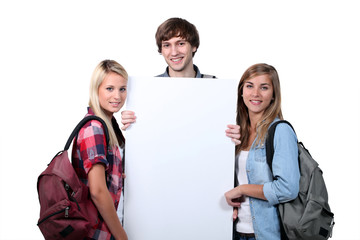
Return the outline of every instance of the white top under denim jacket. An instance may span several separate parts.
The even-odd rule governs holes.
[[[250,150],[246,166],[249,184],[263,184],[263,191],[267,201],[250,197],[250,206],[254,230],[257,240],[280,240],[280,228],[279,217],[277,211],[277,204],[291,200],[297,197],[299,189],[299,183],[300,175],[298,163],[298,155],[297,138],[293,130],[289,125],[281,123],[277,126],[274,137],[274,153],[272,169],[274,170],[272,174],[266,160],[266,151],[264,143],[255,146],[256,139]],[[275,118],[274,122],[280,120]]]

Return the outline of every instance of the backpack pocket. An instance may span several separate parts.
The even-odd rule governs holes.
[[[303,216],[300,220],[297,228],[298,232],[302,239],[317,240],[323,240],[331,237],[332,232],[332,228],[334,224],[333,218],[334,214],[321,204],[313,200],[309,200],[306,206]]]
[[[72,202],[66,199],[65,199],[55,204],[42,214],[37,224],[45,238],[46,239],[81,239],[85,237],[91,227],[91,225],[88,221],[75,202]],[[83,210],[86,211],[86,209]]]

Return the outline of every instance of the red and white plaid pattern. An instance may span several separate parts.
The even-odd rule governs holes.
[[[88,185],[88,179],[87,175],[91,168],[95,164],[103,164],[106,169],[106,181],[109,191],[114,202],[115,209],[117,209],[120,198],[122,187],[122,161],[119,148],[115,146],[107,149],[107,157],[105,156],[105,149],[106,141],[104,131],[101,123],[95,120],[92,120],[85,125],[80,131],[78,135],[77,140],[74,144],[72,155],[72,162],[76,172],[82,182]],[[110,231],[101,217],[99,219],[99,223],[94,230],[87,236],[91,239],[106,240],[111,240],[111,235]],[[88,110],[88,115],[94,115],[90,107]],[[112,124],[117,124],[115,120]],[[119,129],[118,127],[114,128],[115,129]]]

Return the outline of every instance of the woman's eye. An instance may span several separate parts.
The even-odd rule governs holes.
[[[120,88],[120,92],[125,92],[126,90],[126,88]]]
[[[106,90],[111,91],[114,89],[110,87],[107,87]]]

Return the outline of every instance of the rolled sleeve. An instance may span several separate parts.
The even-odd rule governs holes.
[[[270,205],[275,205],[279,203],[278,197],[277,196],[272,188],[272,182],[268,182],[264,184],[263,187],[264,196],[265,196]]]
[[[289,125],[281,123],[277,127],[275,132],[274,141],[274,154],[272,167],[274,180],[272,182],[268,182],[264,184],[263,188],[264,196],[268,199],[269,204],[274,205],[284,202],[289,201],[297,197],[299,190],[299,186],[300,174],[298,162],[298,152],[297,139],[295,133]]]
[[[106,141],[104,133],[102,128],[99,122],[93,119],[89,125],[81,129],[79,133],[78,139],[78,143],[80,147],[80,154],[83,161],[84,169],[87,175],[91,168],[95,164],[103,164],[107,170],[109,163],[106,158]]]

